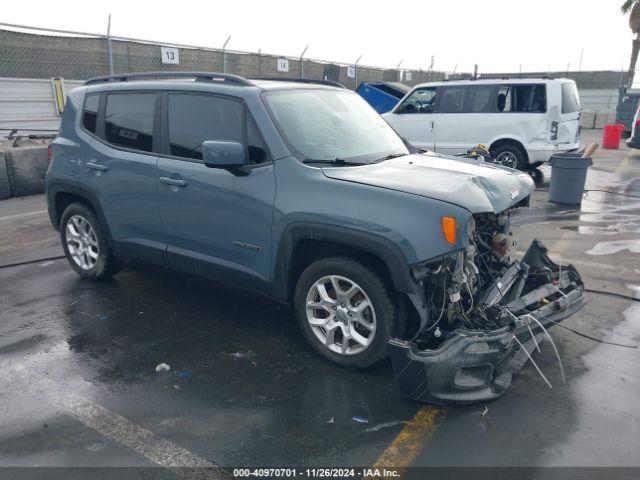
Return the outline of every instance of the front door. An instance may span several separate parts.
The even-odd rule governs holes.
[[[435,109],[436,101],[436,87],[422,87],[414,90],[400,102],[398,106],[391,112],[382,115],[388,122],[399,134],[402,137],[418,148],[433,150],[435,145],[436,132],[435,131],[436,127],[435,123],[436,117]]]
[[[159,203],[169,262],[180,269],[261,292],[266,292],[270,278],[271,229],[275,186],[273,167],[261,136],[245,105],[239,100],[216,95],[181,93],[168,93],[163,100],[164,118],[162,155],[158,162],[157,174]],[[202,143],[208,140],[235,141],[245,144],[249,164],[238,171],[207,167],[202,161]]]

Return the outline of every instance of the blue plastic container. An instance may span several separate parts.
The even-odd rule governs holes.
[[[385,113],[391,110],[407,92],[397,89],[390,85],[385,83],[371,84],[364,82],[357,88],[356,92],[363,98],[380,114]]]

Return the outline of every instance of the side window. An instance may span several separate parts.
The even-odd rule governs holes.
[[[84,106],[83,115],[83,119],[82,119],[84,128],[89,132],[94,134],[96,133],[97,117],[99,104],[100,94],[91,94],[86,97]]]
[[[476,86],[466,86],[463,90],[463,111],[466,113],[483,113],[491,111],[492,85],[478,85]]]
[[[502,85],[498,87],[497,103],[496,107],[498,112],[542,113],[546,112],[546,86],[542,84],[526,85],[518,84]]]
[[[498,93],[496,99],[496,108],[498,112],[512,112],[512,90],[511,86],[506,85],[498,86]]]
[[[247,137],[248,163],[253,165],[267,162],[271,160],[265,143],[252,116],[247,112]]]
[[[395,113],[432,113],[435,111],[436,91],[437,91],[435,87],[430,87],[428,88],[420,88],[413,91],[402,103],[397,109]]]
[[[117,94],[108,94],[107,99],[105,117],[105,140],[114,145],[147,152],[151,152],[153,148],[153,136],[154,114],[156,98],[156,93],[119,93]]]
[[[453,86],[451,87],[446,87],[442,88],[440,104],[439,107],[439,113],[463,113],[463,95],[467,87],[459,86]]]
[[[168,133],[170,154],[185,158],[202,160],[202,144],[209,140],[232,141],[243,142],[243,106],[240,102],[225,98],[208,95],[190,94],[169,94],[168,99]]]
[[[543,84],[538,84],[534,85],[514,85],[514,97],[515,102],[514,111],[530,113],[542,113],[546,112],[546,86]]]

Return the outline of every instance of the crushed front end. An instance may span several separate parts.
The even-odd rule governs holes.
[[[420,316],[419,327],[405,339],[393,338],[389,344],[396,380],[403,393],[413,399],[435,404],[474,403],[496,398],[506,391],[513,377],[527,362],[545,338],[552,341],[546,329],[579,310],[585,304],[584,285],[575,267],[558,265],[549,258],[546,248],[536,239],[521,260],[511,260],[508,253],[514,248],[509,226],[508,211],[501,214],[486,213],[474,215],[473,226],[469,230],[470,245],[465,249],[413,267],[416,293],[410,297]]]

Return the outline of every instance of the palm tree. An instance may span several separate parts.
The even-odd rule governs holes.
[[[632,42],[632,50],[627,81],[627,85],[629,88],[632,86],[635,72],[635,69],[640,49],[640,0],[625,0],[621,7],[622,14],[626,14],[630,13],[629,18],[629,26],[631,30],[636,36]]]

